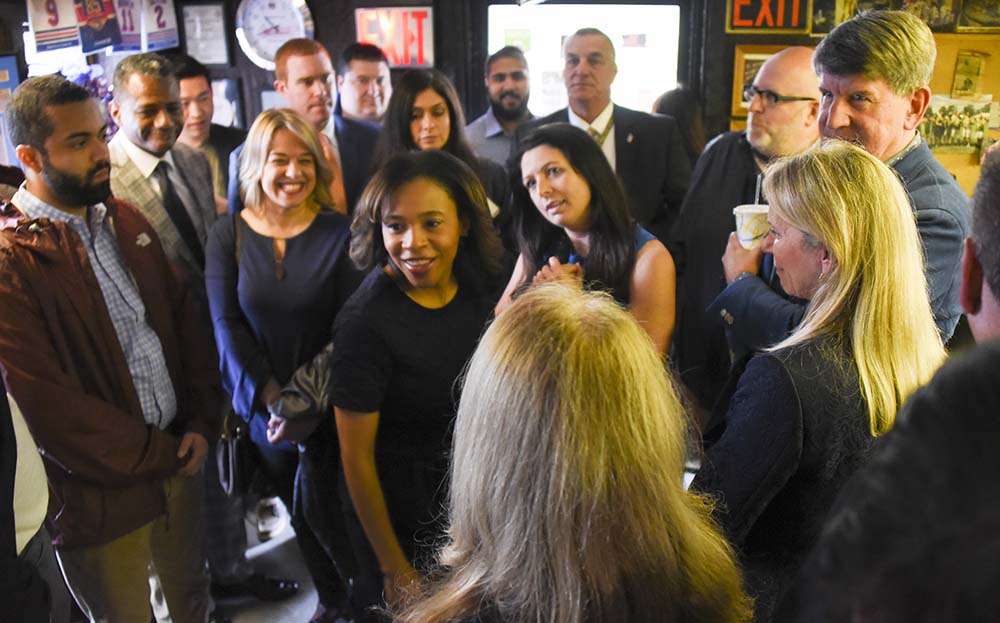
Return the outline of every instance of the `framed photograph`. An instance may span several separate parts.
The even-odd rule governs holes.
[[[941,95],[933,95],[929,106],[920,127],[920,132],[934,153],[969,154],[979,153],[989,124],[992,95],[980,95],[976,100],[956,99]]]
[[[915,15],[927,24],[935,32],[953,32],[960,12],[960,3],[953,0],[903,0],[900,8]]]
[[[228,66],[230,61],[228,52],[223,2],[206,4],[187,4],[182,7],[186,53],[206,65],[223,65]]]
[[[812,7],[810,34],[815,37],[822,37],[829,33],[836,24],[836,18],[837,0],[813,0]]]
[[[1000,32],[1000,4],[995,0],[964,0],[956,27],[956,32],[963,32],[996,33]]]
[[[214,109],[212,123],[229,127],[243,128],[241,99],[238,79],[212,79],[211,86]]]
[[[733,84],[731,116],[745,118],[748,113],[748,104],[743,101],[743,91],[746,86],[752,83],[761,65],[770,57],[786,47],[781,45],[736,45],[734,57]]]

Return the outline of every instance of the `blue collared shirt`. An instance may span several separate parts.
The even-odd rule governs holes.
[[[120,255],[111,224],[107,218],[107,209],[101,202],[88,208],[87,218],[69,214],[51,206],[36,197],[23,184],[11,201],[23,214],[32,219],[43,218],[67,223],[80,237],[99,285],[127,364],[147,423],[164,430],[173,420],[176,414],[176,398],[159,337],[145,321],[146,311],[135,282]]]
[[[478,157],[493,161],[502,166],[506,166],[507,160],[511,152],[513,144],[513,133],[507,135],[493,113],[492,107],[488,107],[486,113],[466,126],[465,130],[467,139]]]

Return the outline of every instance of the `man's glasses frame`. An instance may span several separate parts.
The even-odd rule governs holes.
[[[814,97],[793,96],[781,95],[773,91],[765,89],[761,89],[751,84],[744,85],[743,96],[743,101],[749,104],[755,96],[760,95],[766,106],[772,106],[779,103],[797,101],[819,101]]]

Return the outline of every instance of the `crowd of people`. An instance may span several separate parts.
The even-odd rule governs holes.
[[[214,600],[235,595],[281,601],[300,589],[296,579],[264,575],[246,558],[245,507],[255,500],[216,459],[225,422],[242,421],[241,465],[253,469],[256,494],[283,501],[319,602],[309,622],[506,623],[979,620],[994,610],[987,583],[997,576],[995,420],[999,350],[986,345],[948,362],[947,346],[962,316],[977,342],[1000,337],[1000,156],[987,159],[971,203],[917,130],[930,102],[936,47],[927,24],[902,11],[867,11],[839,25],[814,49],[793,46],[767,59],[746,89],[747,129],[706,140],[697,97],[683,91],[660,97],[653,115],[613,104],[610,87],[618,71],[613,42],[597,28],[582,28],[564,41],[567,108],[540,119],[530,114],[527,59],[515,46],[498,49],[485,63],[486,112],[467,125],[456,89],[440,70],[410,70],[391,82],[387,60],[374,45],[350,44],[336,62],[320,42],[293,38],[276,52],[275,88],[288,106],[260,113],[247,131],[213,125],[209,71],[192,57],[139,53],[117,63],[109,114],[119,129],[110,139],[106,114],[84,88],[55,75],[30,78],[15,90],[5,113],[22,170],[5,171],[0,238],[0,360],[7,399],[0,402],[0,619],[69,623],[72,603],[92,622],[225,621]],[[734,231],[733,207],[766,203],[768,232],[758,246],[744,245]]]

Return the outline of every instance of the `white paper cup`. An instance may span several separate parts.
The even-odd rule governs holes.
[[[742,246],[746,249],[752,249],[761,244],[770,230],[768,219],[768,204],[745,204],[737,206],[732,210],[735,218],[737,236]]]

